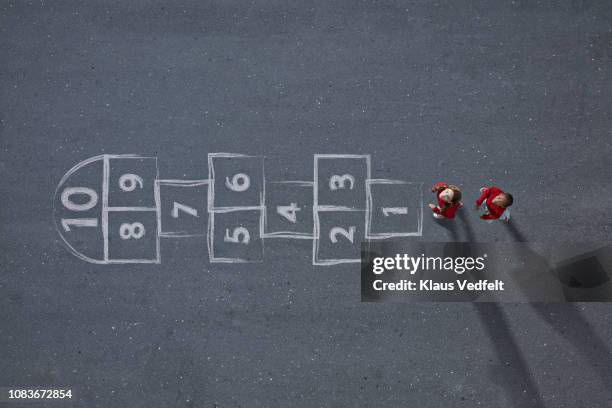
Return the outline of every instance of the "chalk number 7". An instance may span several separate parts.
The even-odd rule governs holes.
[[[174,219],[179,217],[179,211],[181,211],[195,217],[199,217],[197,209],[188,206],[174,201],[173,203],[173,207],[171,211],[171,215]]]

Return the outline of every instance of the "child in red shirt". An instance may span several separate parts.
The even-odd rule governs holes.
[[[460,201],[462,196],[460,189],[456,186],[442,182],[438,182],[432,187],[431,192],[437,193],[438,205],[429,204],[435,218],[440,219],[453,219],[457,211],[462,205]]]
[[[481,209],[487,211],[479,217],[484,220],[495,220],[499,219],[500,221],[509,222],[510,218],[510,212],[509,208],[513,203],[513,198],[511,194],[503,192],[502,190],[495,186],[485,187],[480,189],[481,195],[476,201],[476,210]]]

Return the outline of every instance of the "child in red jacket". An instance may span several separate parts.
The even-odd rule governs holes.
[[[476,201],[476,210],[480,209],[487,212],[479,217],[484,220],[495,220],[499,219],[500,221],[509,222],[510,218],[510,212],[509,208],[513,203],[513,198],[511,194],[503,192],[502,190],[495,186],[485,187],[480,189],[481,195]]]
[[[435,218],[440,219],[453,219],[457,211],[462,205],[460,201],[462,196],[460,189],[456,186],[447,184],[448,183],[440,182],[434,185],[431,190],[432,192],[437,193],[438,205],[429,204]]]

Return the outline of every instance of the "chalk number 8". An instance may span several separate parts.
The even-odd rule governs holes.
[[[133,223],[125,223],[121,224],[119,231],[120,238],[124,240],[131,239],[131,238],[138,239],[142,238],[145,234],[145,228],[142,223],[138,222]]]

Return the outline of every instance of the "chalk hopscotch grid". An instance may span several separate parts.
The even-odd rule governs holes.
[[[192,180],[170,179],[159,179],[159,171],[156,157],[149,157],[131,154],[112,155],[108,154],[93,157],[79,163],[69,170],[61,180],[55,192],[56,197],[62,186],[72,174],[89,164],[99,160],[103,160],[102,201],[101,225],[104,247],[102,260],[90,258],[76,250],[65,237],[56,220],[55,225],[62,240],[72,254],[87,262],[102,264],[161,263],[160,238],[178,238],[203,236],[205,234],[184,234],[179,231],[163,232],[161,208],[161,186],[166,185],[185,187],[207,186],[206,198],[207,198],[208,225],[206,229],[206,243],[211,263],[262,263],[265,257],[264,248],[265,239],[272,238],[299,239],[313,239],[312,254],[312,264],[321,266],[360,262],[359,258],[320,259],[318,255],[320,247],[320,222],[319,213],[328,212],[364,212],[364,221],[365,225],[364,240],[386,239],[396,237],[422,236],[423,218],[423,201],[422,184],[397,180],[371,178],[371,155],[335,154],[314,154],[313,181],[292,180],[272,182],[312,188],[313,200],[313,234],[287,231],[267,232],[265,164],[265,157],[231,153],[209,153],[208,158],[209,179]],[[213,162],[215,158],[259,158],[262,162],[262,183],[258,206],[235,206],[215,207],[215,170]],[[154,259],[110,259],[109,254],[109,212],[152,211],[156,212],[156,254]],[[365,191],[365,210],[349,206],[319,205],[319,160],[352,159],[365,160],[366,168]],[[395,184],[414,185],[419,187],[419,196],[414,200],[419,203],[416,207],[417,231],[373,233],[371,229],[373,205],[372,188],[374,184]],[[128,207],[108,205],[111,159],[155,159],[155,168],[154,193],[155,207],[136,206]],[[225,257],[215,257],[214,251],[215,213],[230,213],[238,211],[259,211],[259,232],[258,236],[261,240],[261,259],[255,260]],[[409,209],[401,207],[389,207],[405,215]],[[54,214],[56,209],[54,200]]]
[[[272,239],[276,238],[291,239],[297,239],[310,240],[315,239],[313,235],[309,233],[289,231],[282,231],[268,232],[267,215],[267,211],[264,211],[264,220],[263,224],[264,226],[262,230],[261,238],[268,238]],[[274,181],[269,183],[276,184],[280,184],[291,185],[301,187],[313,188],[314,183],[310,181],[296,180],[285,180],[283,181]]]
[[[54,224],[57,232],[68,251],[76,257],[84,261],[95,264],[105,264],[104,259],[95,259],[87,256],[76,250],[72,244],[66,239],[58,222],[58,217],[55,216],[58,210],[56,204],[56,198],[58,197],[60,188],[66,183],[72,174],[94,162],[104,160],[105,155],[98,155],[79,162],[66,172],[58,184],[54,193],[54,199],[52,207],[53,211]],[[104,177],[102,174],[102,187],[104,190]]]
[[[118,211],[124,212],[137,211],[156,211],[156,221],[159,217],[160,209],[157,200],[155,184],[155,180],[159,179],[159,171],[157,161],[157,157],[151,157],[129,154],[124,155],[104,155],[103,173],[102,208],[102,227],[104,243],[104,263],[109,264],[157,264],[161,263],[160,250],[160,237],[159,232],[160,226],[158,221],[156,226],[155,247],[155,258],[147,259],[110,258],[109,251],[109,227],[108,216],[109,212]],[[111,160],[132,159],[137,159],[154,160],[155,166],[154,195],[156,207],[140,207],[136,206],[126,207],[109,207],[108,202],[109,187],[110,181]]]
[[[157,216],[157,223],[158,233],[161,238],[186,238],[203,236],[207,233],[203,230],[201,234],[184,233],[179,231],[172,231],[164,232],[163,229],[161,209],[161,186],[188,187],[208,186],[206,193],[208,194],[210,179],[187,180],[175,179],[159,179],[155,181],[155,197]]]
[[[207,207],[209,215],[208,220],[207,243],[207,247],[209,255],[209,262],[214,263],[262,263],[265,257],[265,242],[263,238],[263,233],[265,225],[265,215],[266,211],[265,200],[265,157],[231,153],[209,153],[208,158],[209,181],[208,188],[208,200]],[[214,158],[254,158],[261,159],[262,183],[258,206],[227,206],[215,207],[214,203],[215,193],[215,175]],[[259,211],[259,232],[258,236],[261,240],[261,259],[253,260],[240,258],[216,257],[214,253],[215,227],[215,213],[230,213],[240,211]]]
[[[366,180],[371,179],[371,155],[338,154],[315,154],[313,166],[313,222],[314,226],[313,235],[314,237],[312,251],[312,264],[316,266],[326,266],[350,263],[356,263],[362,260],[358,258],[319,259],[320,243],[321,239],[320,234],[320,223],[319,212],[326,211],[364,211],[347,206],[319,205],[319,199],[318,195],[319,189],[319,160],[352,159],[365,160],[366,164]],[[366,218],[367,216],[367,199],[366,201]]]
[[[366,230],[365,234],[366,240],[371,240],[386,239],[400,237],[405,237],[422,236],[422,229],[423,217],[422,208],[423,198],[422,193],[423,183],[417,182],[410,182],[398,180],[384,179],[367,179],[366,184],[367,209],[366,218]],[[390,185],[413,185],[418,186],[419,195],[418,199],[419,205],[417,205],[415,209],[417,213],[417,231],[408,232],[371,233],[371,230],[373,205],[372,186],[377,184]]]

